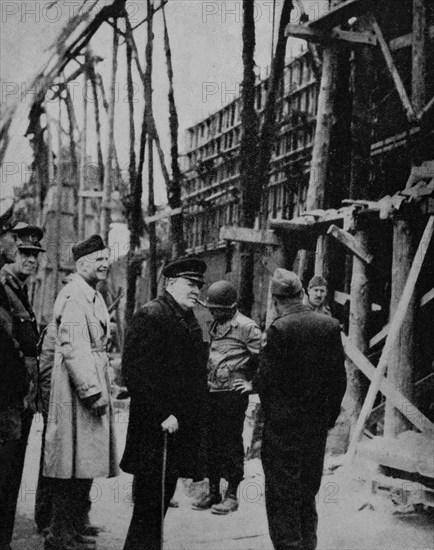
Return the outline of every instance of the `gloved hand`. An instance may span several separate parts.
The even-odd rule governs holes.
[[[106,398],[102,397],[101,393],[81,399],[82,403],[89,409],[92,415],[99,417],[103,416],[106,412],[108,406],[108,402]]]

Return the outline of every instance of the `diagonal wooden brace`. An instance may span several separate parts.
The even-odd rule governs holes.
[[[417,122],[417,118],[410,101],[400,75],[396,67],[390,50],[381,30],[375,18],[372,16],[372,27],[376,35],[385,60],[385,61],[395,85],[397,91],[399,95],[408,120],[411,124]]]
[[[385,377],[381,377],[379,389],[405,417],[418,429],[423,432],[434,434],[434,424],[413,404],[391,383]],[[344,348],[347,356],[365,375],[368,379],[372,381],[375,375],[376,369],[358,348],[346,338],[344,340]]]
[[[368,265],[371,265],[374,259],[373,255],[352,235],[348,232],[340,228],[335,225],[331,225],[328,230],[327,234],[332,236],[337,240],[344,246],[353,254],[358,257],[361,261]]]
[[[364,428],[365,423],[371,411],[389,362],[390,356],[400,332],[409,304],[414,292],[417,280],[423,264],[434,230],[434,216],[430,216],[416,252],[405,286],[395,313],[391,321],[389,330],[384,347],[360,414],[356,424],[350,444],[346,455],[345,462],[347,465],[351,464],[356,452],[357,445]]]

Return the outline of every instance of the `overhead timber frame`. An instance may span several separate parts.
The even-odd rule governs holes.
[[[396,147],[407,141],[432,136],[433,92],[429,80],[429,63],[434,35],[434,28],[428,0],[407,0],[412,9],[412,32],[396,36],[387,26],[387,14],[379,13],[379,3],[372,0],[346,0],[319,19],[304,25],[288,25],[286,33],[320,45],[324,53],[316,131],[304,214],[290,220],[268,219],[268,230],[250,230],[247,236],[244,228],[222,227],[220,237],[229,241],[248,242],[261,246],[287,247],[289,242],[301,248],[303,241],[317,239],[314,271],[327,277],[333,269],[333,250],[329,243],[339,243],[347,253],[348,262],[346,291],[334,293],[335,302],[349,304],[348,335],[344,339],[348,363],[348,394],[352,403],[350,418],[352,430],[346,461],[351,462],[355,455],[358,442],[373,410],[378,391],[385,396],[386,402],[374,408],[376,414],[385,410],[384,435],[396,435],[407,428],[409,423],[419,431],[434,434],[434,425],[418,407],[414,363],[416,308],[426,306],[434,297],[434,289],[429,290],[419,299],[415,290],[427,255],[432,255],[434,168],[434,160],[410,156],[408,167],[410,174],[406,184],[394,189],[394,195],[376,196],[370,184],[372,158],[384,147]],[[336,76],[339,72],[341,50],[351,51],[353,93],[350,126],[352,143],[347,198],[340,208],[332,208],[326,193],[333,183],[330,179],[330,144],[336,119]],[[374,56],[380,57],[397,96],[406,122],[406,131],[378,142],[372,142],[372,128],[375,123],[371,109],[371,87],[375,70]],[[384,268],[372,247],[371,225],[381,226],[387,219],[393,228],[390,275],[391,287],[389,319],[377,334],[369,336],[369,323],[372,310],[376,307],[370,297],[374,277],[384,275]],[[395,62],[396,52],[411,48],[412,63],[410,75],[403,75]],[[308,257],[301,253],[301,261],[295,265],[306,283]],[[368,353],[385,342],[377,367],[368,358]],[[413,227],[414,217],[426,222],[422,237]],[[381,2],[384,9],[393,9],[393,2]],[[293,270],[288,262],[279,264]],[[433,377],[427,375],[418,384]],[[281,254],[282,262],[289,257]],[[416,251],[415,242],[421,237]]]

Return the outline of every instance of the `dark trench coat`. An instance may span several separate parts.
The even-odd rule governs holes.
[[[161,424],[170,414],[177,418],[179,425],[178,433],[169,435],[170,446],[169,450],[176,463],[177,474],[181,477],[190,477],[196,480],[203,478],[203,466],[201,458],[204,410],[207,387],[206,376],[206,364],[207,354],[201,331],[193,312],[184,312],[166,290],[162,295],[137,311],[127,332],[122,361],[122,375],[131,396],[130,415],[125,452],[120,465],[124,471],[135,474],[148,469],[153,461],[161,460],[163,439]]]

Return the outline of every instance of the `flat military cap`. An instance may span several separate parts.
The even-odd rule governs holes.
[[[12,200],[12,204],[8,207],[4,213],[0,215],[0,236],[13,230],[16,224],[14,213],[14,204]]]
[[[37,226],[33,226],[21,223],[14,228],[14,232],[18,235],[18,246],[19,250],[24,250],[39,252],[44,252],[45,250],[42,246],[40,242],[43,237],[44,233],[43,229]]]
[[[309,282],[308,287],[309,289],[315,287],[328,287],[327,282],[325,278],[320,275],[315,275]]]
[[[271,294],[278,296],[282,296],[290,298],[296,297],[302,289],[302,284],[300,279],[294,272],[286,270],[278,267],[275,271],[271,280]]]
[[[180,277],[192,280],[197,282],[203,284],[204,280],[203,276],[207,268],[206,263],[196,257],[189,257],[185,258],[179,259],[168,264],[163,270],[163,275],[167,278],[175,278]]]
[[[100,235],[95,234],[90,237],[86,240],[77,244],[72,247],[73,258],[75,262],[82,257],[88,255],[97,251],[104,250],[108,248],[104,242]]]

